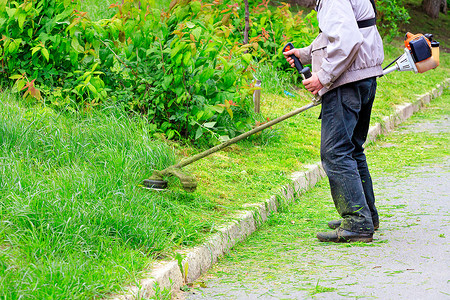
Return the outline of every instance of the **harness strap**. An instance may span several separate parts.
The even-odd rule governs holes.
[[[360,29],[363,28],[369,27],[375,25],[376,25],[376,17],[373,17],[375,18],[365,20],[357,21],[357,24]]]
[[[374,0],[370,0],[371,3],[373,7],[375,13],[375,17],[370,19],[365,20],[357,21],[357,24],[360,29],[376,25],[376,20],[377,12],[375,2]],[[316,11],[317,11],[321,0],[318,0],[317,3],[316,7]],[[319,31],[321,32],[320,28]]]

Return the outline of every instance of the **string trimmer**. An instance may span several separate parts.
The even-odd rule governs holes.
[[[194,177],[186,174],[180,169],[194,162],[221,150],[250,136],[289,118],[309,109],[320,104],[320,100],[314,98],[312,102],[287,114],[261,125],[251,130],[218,145],[203,152],[186,159],[177,164],[160,171],[157,170],[153,171],[152,176],[148,179],[144,180],[144,186],[148,188],[159,190],[167,188],[167,182],[163,177],[174,176],[179,178],[184,190],[191,192],[196,191],[197,183]],[[304,67],[296,56],[292,55],[291,57],[294,61],[296,69],[303,78],[308,78],[312,76],[309,67]],[[295,48],[292,43],[287,43],[283,49],[283,53]]]
[[[191,192],[195,191],[197,186],[197,182],[194,177],[183,172],[182,168],[194,162],[223,149],[248,137],[263,130],[309,109],[320,104],[320,98],[314,97],[311,103],[300,108],[298,108],[287,114],[259,126],[253,129],[203,152],[186,159],[175,165],[169,167],[163,170],[155,170],[149,179],[143,181],[144,186],[151,189],[160,190],[167,188],[168,182],[163,178],[171,176],[179,178],[184,190]],[[431,35],[418,35],[412,36],[408,36],[408,43],[405,42],[406,48],[405,53],[392,63],[388,65],[388,67],[395,63],[393,67],[385,69],[383,75],[395,71],[406,71],[413,70],[421,73],[436,67],[439,63],[439,43],[435,42],[431,42]],[[309,67],[304,67],[295,55],[291,55],[298,73],[305,79],[312,76]],[[283,53],[295,48],[292,43],[288,43],[283,47]],[[429,47],[430,51],[426,50],[424,40]]]
[[[422,73],[435,68],[439,65],[439,42],[433,40],[433,34],[416,34],[414,35],[408,32],[405,37],[405,46],[404,53],[383,69],[383,76],[394,71],[413,71],[416,73]]]

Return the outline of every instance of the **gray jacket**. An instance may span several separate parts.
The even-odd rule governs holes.
[[[319,91],[320,96],[328,91],[344,84],[367,78],[381,75],[383,71],[381,66],[384,56],[382,40],[375,26],[358,29],[357,21],[373,18],[375,14],[370,0],[320,0],[318,6],[318,12],[317,16],[321,32],[310,46],[300,49],[300,61],[304,64],[312,64],[312,71],[316,73],[324,88]]]

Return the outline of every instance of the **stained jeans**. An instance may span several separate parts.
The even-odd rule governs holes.
[[[331,193],[336,208],[343,220],[340,228],[354,232],[370,233],[374,231],[374,224],[379,223],[371,177],[369,172],[363,147],[368,132],[371,112],[376,90],[376,78],[369,78],[338,87],[328,92],[322,96],[321,129],[321,160],[330,183]]]

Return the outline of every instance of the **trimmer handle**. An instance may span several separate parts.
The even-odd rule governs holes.
[[[297,70],[302,76],[305,79],[310,78],[312,75],[309,67],[303,67],[303,66],[298,58],[293,54],[290,55],[290,56],[294,61],[295,66]],[[283,47],[283,52],[286,52],[295,48],[293,44],[290,42]]]

